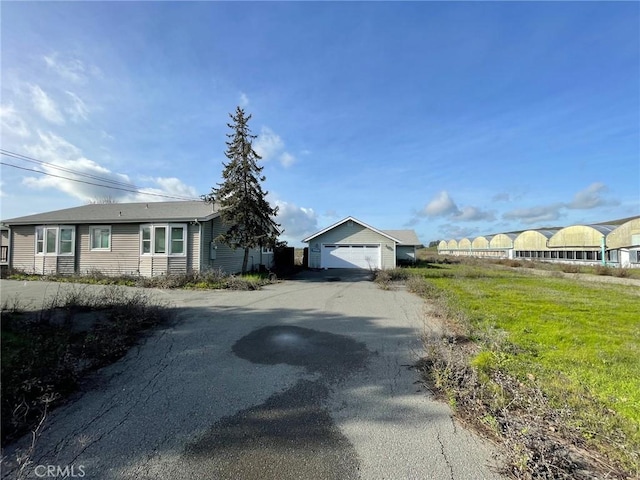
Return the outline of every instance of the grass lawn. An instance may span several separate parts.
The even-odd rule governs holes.
[[[635,472],[640,472],[637,455],[640,450],[640,287],[576,281],[564,278],[530,276],[519,272],[480,266],[460,265],[439,265],[438,268],[416,269],[412,272],[433,285],[446,297],[449,308],[459,310],[467,320],[473,337],[482,345],[483,351],[471,363],[480,369],[504,371],[523,381],[534,378],[556,408],[570,409],[572,426],[579,430],[587,443],[597,446]]]

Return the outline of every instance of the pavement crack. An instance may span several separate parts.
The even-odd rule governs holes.
[[[444,444],[441,438],[439,429],[436,432],[436,438],[440,446],[441,453],[449,470],[450,478],[451,480],[455,480],[454,474],[453,471],[453,467],[446,453]]]

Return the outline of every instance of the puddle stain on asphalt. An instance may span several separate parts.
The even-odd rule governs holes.
[[[347,376],[366,365],[369,353],[364,343],[358,342],[349,337],[295,326],[271,326],[256,330],[242,338],[233,346],[232,350],[237,356],[253,363],[266,364],[285,364],[304,367],[311,373],[319,373],[324,376],[326,381],[335,380]]]
[[[282,363],[305,367],[310,373],[320,373],[320,378],[314,381],[300,380],[292,387],[267,399],[263,404],[240,411],[215,423],[207,433],[186,447],[185,456],[191,460],[200,462],[211,478],[280,479],[320,478],[325,479],[359,479],[357,454],[354,448],[334,423],[324,404],[330,394],[329,386],[366,365],[369,353],[364,344],[347,337],[294,326],[272,326],[256,330],[239,340],[233,347],[233,352],[238,356],[254,363],[274,365]]]

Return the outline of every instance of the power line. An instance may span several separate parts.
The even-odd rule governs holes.
[[[137,187],[133,188],[127,188],[108,185],[71,178],[34,169],[15,165],[4,162],[0,162],[0,165],[2,165],[18,169],[36,173],[66,180],[100,187],[104,188],[129,192],[158,197],[175,199],[180,200],[200,200],[193,197],[183,197],[171,195],[146,192]]]
[[[2,149],[0,149],[0,154],[17,159],[41,165],[76,175],[89,178],[107,183],[111,183],[129,188],[140,188],[128,183],[114,180],[92,174],[82,172],[40,160],[20,154]]]
[[[57,169],[64,172],[98,181],[103,183],[97,183],[68,177],[30,168],[18,166],[10,163],[0,162],[1,165],[39,174],[85,184],[109,189],[142,194],[156,197],[171,198],[177,200],[199,200],[199,198],[190,197],[186,197],[156,193],[145,192],[142,188],[132,184],[118,181],[96,175],[77,171],[70,168],[60,166],[18,153],[8,151],[0,148],[0,154],[9,157],[45,166],[49,168]],[[104,183],[110,184],[112,185],[104,185]]]

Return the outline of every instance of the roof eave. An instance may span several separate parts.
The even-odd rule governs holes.
[[[348,221],[353,221],[364,227],[369,229],[375,232],[392,240],[397,243],[401,243],[400,240],[361,221],[351,216],[349,216],[342,220],[302,240],[303,243],[308,243],[313,239],[339,226]]]
[[[9,227],[14,226],[43,225],[72,225],[95,224],[116,224],[139,223],[139,224],[157,222],[180,223],[197,221],[198,222],[203,222],[211,220],[219,216],[221,212],[214,212],[208,215],[196,217],[168,217],[146,218],[127,218],[123,217],[100,219],[36,219],[12,221],[11,219],[0,222],[1,224]]]

